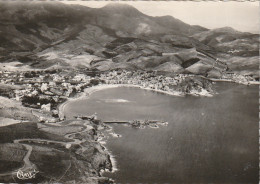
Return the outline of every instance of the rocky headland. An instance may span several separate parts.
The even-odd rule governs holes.
[[[182,97],[189,95],[207,98],[217,94],[214,88],[214,83],[220,81],[229,81],[247,85],[254,84],[259,84],[259,53],[258,34],[240,32],[231,28],[209,29],[198,26],[189,25],[171,16],[155,17],[146,15],[129,5],[117,4],[110,4],[102,8],[92,8],[76,5],[68,5],[56,2],[21,2],[1,1],[0,6],[0,177],[0,182],[8,183],[25,182],[58,183],[111,183],[112,181],[100,174],[105,170],[112,171],[114,168],[112,156],[102,143],[111,135],[118,137],[108,125],[93,117],[68,119],[64,115],[63,110],[65,105],[72,100],[78,100],[89,97],[93,92],[113,87],[136,87],[160,93]],[[154,122],[147,120],[134,120],[126,124],[135,128],[151,127],[156,129],[159,124],[168,125],[164,122]]]
[[[158,72],[130,71],[125,70],[104,72],[89,72],[84,70],[70,71],[45,70],[44,71],[8,72],[8,71],[1,72],[1,79],[2,93],[0,105],[1,123],[0,131],[2,132],[0,137],[1,155],[2,170],[0,176],[0,180],[4,182],[31,182],[94,183],[105,183],[112,182],[108,178],[102,177],[101,171],[112,171],[115,167],[112,154],[105,148],[104,143],[109,136],[121,137],[115,134],[108,125],[93,117],[68,119],[64,115],[63,111],[66,104],[73,100],[80,100],[84,98],[88,98],[92,93],[109,88],[122,87],[135,87],[156,92],[182,97],[188,95],[209,97],[216,94],[213,82],[205,77],[196,75],[182,74],[169,76],[156,73]],[[142,128],[146,127],[157,128],[161,125],[167,125],[167,122],[144,120],[134,120],[126,123],[133,128]],[[7,156],[12,153],[12,157]],[[4,168],[9,168],[8,172]]]

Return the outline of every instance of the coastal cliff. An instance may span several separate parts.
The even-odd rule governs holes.
[[[109,4],[101,8],[93,8],[79,5],[70,5],[62,2],[10,1],[0,1],[0,177],[0,182],[9,183],[77,183],[106,184],[114,182],[108,178],[102,176],[102,171],[115,171],[114,156],[105,148],[104,143],[109,136],[120,137],[106,124],[93,117],[84,118],[76,117],[65,117],[64,108],[71,100],[80,100],[88,97],[96,91],[116,87],[133,87],[180,98],[193,96],[194,99],[211,97],[217,94],[214,84],[219,81],[227,81],[246,85],[259,84],[259,34],[241,32],[228,27],[213,29],[188,24],[170,16],[155,17],[146,15],[130,5],[118,3]],[[147,127],[158,128],[158,124],[167,125],[167,122],[154,122],[147,120],[134,120],[126,123],[135,129]],[[197,155],[202,155],[207,149]],[[120,103],[126,101],[118,99]],[[188,154],[187,158],[193,158]]]
[[[91,121],[84,121],[76,120],[74,121],[67,121],[61,122],[57,125],[53,125],[37,123],[23,123],[7,126],[0,129],[1,133],[0,138],[1,142],[0,147],[1,147],[0,151],[1,159],[3,159],[7,162],[2,162],[1,168],[7,167],[13,170],[0,174],[0,178],[1,182],[44,182],[79,183],[112,183],[109,179],[100,175],[101,170],[112,170],[112,166],[109,154],[101,144],[97,140],[100,135],[100,129],[105,130],[107,127],[101,123],[96,124]],[[34,177],[21,179],[16,177],[19,170],[23,173],[29,173],[34,169],[37,171]],[[7,157],[11,152],[15,153],[13,157]],[[25,153],[29,153],[26,164]],[[25,150],[26,146],[30,147],[32,151]],[[14,129],[19,129],[19,132],[13,132]]]
[[[70,120],[65,117],[63,113],[63,108],[70,100],[89,97],[93,92],[104,89],[123,86],[130,87],[135,87],[160,93],[182,97],[186,95],[201,96],[209,97],[215,94],[214,83],[210,80],[202,76],[183,74],[168,76],[161,75],[155,72],[134,71],[114,71],[88,74],[84,70],[80,71],[73,71],[65,70],[61,71],[30,72],[38,78],[28,76],[28,72],[4,72],[0,77],[7,83],[2,85],[4,93],[1,97],[0,108],[1,119],[0,137],[2,150],[7,150],[6,152],[0,151],[3,156],[3,168],[8,167],[12,170],[0,174],[0,180],[4,182],[17,182],[13,178],[19,169],[26,173],[28,168],[38,171],[35,178],[30,178],[26,181],[44,182],[47,181],[84,183],[90,181],[91,183],[103,181],[109,182],[109,178],[105,178],[100,175],[101,171],[106,170],[112,171],[113,167],[109,152],[103,147],[100,141],[104,134],[109,128],[101,122],[93,119],[87,120]],[[145,122],[132,122],[131,126],[139,128],[148,125],[156,129],[157,125]],[[15,150],[18,154],[19,158],[9,158],[6,154]],[[19,78],[24,78],[24,81],[18,81],[14,83],[8,78]],[[24,170],[24,165],[28,160],[32,163]],[[25,163],[23,154],[29,155]],[[10,166],[10,159],[13,159]],[[55,169],[57,165],[60,169]]]

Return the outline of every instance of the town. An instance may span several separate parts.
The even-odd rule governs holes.
[[[50,112],[57,122],[59,119],[58,105],[64,102],[69,98],[73,97],[77,94],[83,92],[85,88],[98,85],[107,84],[121,84],[134,85],[143,88],[175,95],[184,95],[189,94],[198,95],[213,94],[212,83],[211,81],[203,77],[189,74],[176,74],[173,76],[158,75],[157,71],[128,71],[124,70],[103,72],[82,70],[76,71],[62,70],[51,70],[41,71],[12,72],[6,71],[0,71],[0,84],[7,86],[12,86],[11,88],[3,87],[0,92],[0,95],[22,102],[23,106]],[[251,81],[255,81],[252,77],[233,74],[225,74],[221,80],[229,80],[240,83],[247,84]]]

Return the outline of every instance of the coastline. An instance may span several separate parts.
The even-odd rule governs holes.
[[[118,171],[117,164],[115,157],[109,149],[105,146],[106,142],[99,142],[108,154],[109,156],[110,161],[112,165],[112,169],[111,171],[107,170],[101,170],[100,172],[101,177],[103,173],[108,172],[114,173],[114,172]]]
[[[148,90],[157,92],[169,95],[175,96],[179,96],[179,97],[183,96],[182,93],[178,92],[176,92],[172,93],[160,90],[151,89],[149,88],[145,88],[141,86],[130,84],[104,84],[100,85],[94,86],[87,88],[85,88],[83,92],[79,93],[75,96],[67,99],[65,102],[59,105],[58,106],[58,112],[60,120],[64,120],[65,118],[64,109],[65,111],[65,106],[69,103],[73,101],[85,99],[89,98],[91,94],[92,94],[95,92],[107,89],[115,88],[120,87],[133,87]],[[112,170],[109,172],[114,172],[118,170],[116,161],[115,157],[109,149],[105,146],[106,142],[107,141],[103,141],[104,137],[99,137],[97,141],[99,143],[104,147],[110,158],[110,159],[112,166]],[[104,172],[108,172],[105,170],[101,170],[100,172],[101,176]]]
[[[260,82],[258,81],[248,81],[248,83],[238,82],[231,79],[221,79],[211,78],[207,78],[210,80],[214,82],[230,82],[239,84],[248,85],[260,85]]]
[[[67,99],[63,104],[58,105],[58,112],[60,120],[64,120],[65,118],[65,113],[64,115],[65,108],[67,104],[73,101],[85,99],[89,98],[91,94],[95,92],[107,89],[115,88],[120,87],[133,87],[151,91],[173,96],[184,97],[185,94],[181,92],[176,91],[170,92],[155,89],[147,88],[138,85],[130,84],[103,84],[95,86],[94,86],[87,88],[85,88],[83,92],[79,93],[75,96]],[[109,149],[105,146],[106,142],[107,141],[103,141],[104,137],[100,137],[97,141],[99,143],[104,147],[110,158],[112,169],[110,172],[114,172],[118,170],[117,165],[117,163],[115,157]],[[191,91],[190,95],[197,96],[209,96],[207,97],[213,96],[205,90],[203,90],[199,93],[195,91]],[[101,170],[100,172],[101,176],[104,172],[107,172],[107,170]]]
[[[73,101],[75,101],[89,98],[91,94],[95,92],[107,89],[121,87],[138,88],[156,92],[168,95],[182,97],[186,94],[194,96],[205,96],[214,94],[210,92],[203,88],[199,88],[198,90],[194,89],[190,90],[189,93],[173,91],[169,92],[150,88],[132,84],[101,84],[99,85],[98,85],[86,88],[81,92],[75,94],[74,96],[66,98],[65,101],[64,101],[57,106],[58,114],[60,118],[60,122],[59,119],[56,124],[53,124],[54,126],[58,125],[61,129],[62,127],[62,120],[67,119],[64,117],[65,115],[65,108],[67,104]],[[102,153],[102,154],[107,156],[106,163],[110,163],[108,167],[100,167],[100,169],[98,172],[102,177],[103,175],[101,174],[108,172],[112,172],[112,173],[118,170],[117,165],[116,158],[113,154],[106,146],[106,141],[108,136],[103,137],[102,135],[105,134],[107,135],[110,134],[115,137],[112,130],[111,129],[111,134],[110,132],[103,129],[98,129],[97,140],[93,140],[97,146],[101,146],[105,149]],[[158,126],[154,126],[149,128],[158,128]],[[70,144],[69,144],[67,150],[72,145]],[[227,82],[222,80],[221,80],[221,82]],[[69,122],[71,118],[68,118]],[[235,82],[233,81],[227,81],[230,82]],[[52,123],[47,124],[52,125]],[[82,123],[81,121],[78,123]],[[66,136],[66,138],[70,138],[68,137]],[[103,126],[102,124],[99,125]],[[239,83],[242,84],[244,83]],[[54,142],[56,141],[51,141]]]
[[[0,117],[0,127],[2,127],[11,125],[21,123],[23,122],[20,120],[16,120],[8,118]]]
[[[148,90],[152,91],[169,95],[183,97],[184,95],[183,93],[175,91],[176,92],[170,92],[159,90],[148,88],[143,87],[138,85],[130,84],[103,84],[101,85],[94,86],[87,88],[85,88],[83,92],[79,93],[74,97],[69,98],[63,103],[59,105],[58,106],[59,117],[60,119],[64,119],[64,109],[67,104],[72,101],[85,99],[89,98],[89,96],[95,92],[107,89],[115,88],[120,87],[133,87]]]
[[[120,87],[133,87],[142,89],[156,92],[164,94],[173,96],[184,97],[185,94],[182,92],[177,91],[169,92],[161,90],[148,88],[149,87],[143,87],[138,85],[132,84],[103,84],[101,85],[94,86],[87,88],[85,88],[83,92],[77,94],[75,97],[69,98],[63,103],[59,105],[58,106],[58,110],[60,119],[64,119],[64,109],[67,104],[72,101],[77,100],[85,99],[89,98],[89,96],[95,92],[107,89],[115,88]],[[191,91],[191,93],[187,93],[190,95],[197,96],[203,96],[210,97],[213,95],[211,94],[205,90],[200,91],[202,92]]]
[[[102,132],[103,136],[99,136],[97,140],[98,143],[101,144],[105,151],[108,153],[110,161],[112,165],[112,169],[111,171],[107,170],[100,170],[100,173],[101,175],[106,172],[110,172],[112,173],[117,171],[118,170],[117,165],[117,163],[115,157],[110,150],[106,147],[106,143],[108,143],[103,139],[107,139],[108,136],[110,136],[113,129],[112,127],[107,125],[109,128],[106,132]]]

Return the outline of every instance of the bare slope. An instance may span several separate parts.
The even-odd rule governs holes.
[[[36,69],[57,68],[85,68],[101,70],[122,69],[139,70],[157,70],[178,73],[190,73],[206,75],[213,70],[223,71],[226,66],[214,65],[217,59],[226,64],[235,71],[243,71],[244,64],[240,67],[229,58],[236,56],[241,61],[245,61],[254,56],[258,56],[258,35],[247,33],[242,33],[230,28],[223,28],[211,30],[198,26],[193,26],[185,23],[171,16],[153,17],[146,15],[129,5],[113,3],[101,8],[95,9],[77,5],[67,5],[55,2],[0,2],[0,62],[20,62],[20,67],[30,69],[22,65],[28,65],[32,68]],[[244,69],[247,71],[253,71],[254,74],[257,69],[257,64],[255,63]]]

